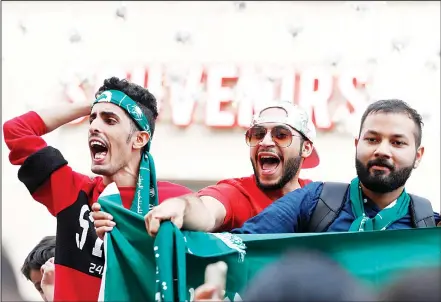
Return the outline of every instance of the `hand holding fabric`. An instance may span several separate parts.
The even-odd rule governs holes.
[[[113,220],[113,216],[105,212],[101,211],[101,205],[98,203],[94,203],[92,206],[92,217],[94,220],[94,225],[96,229],[97,236],[101,239],[103,240],[106,232],[110,232],[116,224]]]
[[[172,198],[163,202],[159,205],[155,207],[149,212],[145,216],[145,225],[148,233],[151,237],[155,237],[158,233],[161,222],[171,220],[177,228],[181,229],[183,225],[186,205],[185,200],[178,198]]]

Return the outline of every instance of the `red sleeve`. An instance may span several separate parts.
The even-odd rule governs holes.
[[[31,111],[23,115],[10,120],[4,123],[3,127],[4,139],[6,144],[10,150],[9,157],[10,162],[14,165],[22,165],[28,156],[48,146],[42,137],[47,131],[44,123],[40,116],[36,113]]]
[[[28,113],[5,122],[3,126],[3,130],[5,142],[10,150],[9,159],[12,164],[21,166],[18,172],[18,179],[23,182],[35,200],[39,201],[47,207],[51,214],[56,215],[62,210],[74,203],[83,187],[88,184],[93,182],[89,177],[75,172],[68,166],[66,161],[58,149],[48,146],[41,136],[45,134],[47,130],[44,122],[38,114],[34,112],[28,112]]]
[[[170,198],[182,196],[188,194],[193,193],[191,190],[184,186],[177,184],[169,182],[163,181],[159,181],[157,182],[158,190],[158,202],[160,203],[165,200]]]
[[[236,187],[226,183],[221,183],[211,186],[201,189],[197,194],[199,197],[204,196],[208,196],[212,197],[216,199],[223,204],[226,210],[226,216],[222,225],[219,231],[230,231],[234,228],[241,227],[245,221],[254,216],[253,212],[253,208],[251,202],[247,196],[246,196]]]

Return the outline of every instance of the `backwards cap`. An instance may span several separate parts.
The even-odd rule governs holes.
[[[252,120],[251,127],[264,123],[275,123],[284,124],[294,129],[300,133],[312,143],[314,143],[316,136],[316,130],[314,125],[305,110],[298,106],[288,101],[277,101],[275,102],[267,103],[257,111]],[[305,158],[301,168],[313,168],[319,165],[320,160],[316,149],[313,145],[313,150],[310,156]],[[267,116],[260,116],[264,111],[271,108],[280,108],[286,111],[286,117],[266,115]]]

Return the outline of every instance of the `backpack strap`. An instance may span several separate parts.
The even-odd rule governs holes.
[[[433,209],[431,204],[429,200],[425,198],[415,195],[409,194],[411,198],[410,207],[410,213],[414,227],[416,228],[435,227],[435,222]]]
[[[340,212],[343,207],[349,184],[345,183],[333,182],[324,182],[322,190],[318,201],[315,209],[313,212],[306,232],[321,232],[326,231],[329,226],[336,218]]]

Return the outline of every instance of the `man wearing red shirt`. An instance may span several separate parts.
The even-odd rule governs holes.
[[[160,205],[156,207],[145,216],[146,228],[151,236],[155,236],[159,228],[161,221],[170,220],[179,227],[191,230],[210,232],[229,231],[234,228],[241,227],[245,221],[256,215],[273,202],[287,193],[302,187],[312,181],[299,178],[300,169],[316,167],[319,163],[319,159],[316,149],[312,146],[315,138],[315,128],[305,111],[299,107],[289,102],[275,102],[263,107],[253,118],[251,126],[247,131],[245,137],[247,143],[250,147],[250,158],[254,171],[254,175],[246,177],[222,180],[215,185],[203,189],[196,193],[166,200]],[[96,211],[93,215],[98,236],[102,237],[105,231],[112,230],[111,221],[107,219],[105,213]]]
[[[77,104],[66,104],[61,107],[29,112],[6,122],[3,126],[5,142],[10,150],[9,158],[12,164],[21,166],[18,173],[19,180],[24,183],[34,199],[46,206],[50,213],[57,218],[55,265],[56,267],[54,301],[97,301],[99,292],[102,272],[104,264],[103,241],[97,237],[90,212],[90,205],[96,201],[103,190],[108,184],[115,182],[120,192],[123,206],[130,209],[134,200],[140,167],[141,157],[154,132],[155,121],[158,115],[155,97],[146,89],[127,81],[113,77],[104,81],[104,85],[97,91],[96,98],[111,91],[118,91],[133,101],[138,113],[145,116],[150,132],[140,129],[126,109],[108,101],[97,103],[91,108],[91,103]],[[60,152],[46,143],[41,136],[52,131],[69,122],[86,115],[90,116],[89,138],[88,142],[92,161],[91,172],[102,176],[91,177],[75,172],[70,168]],[[168,182],[157,182],[158,202],[192,192],[188,188]]]

